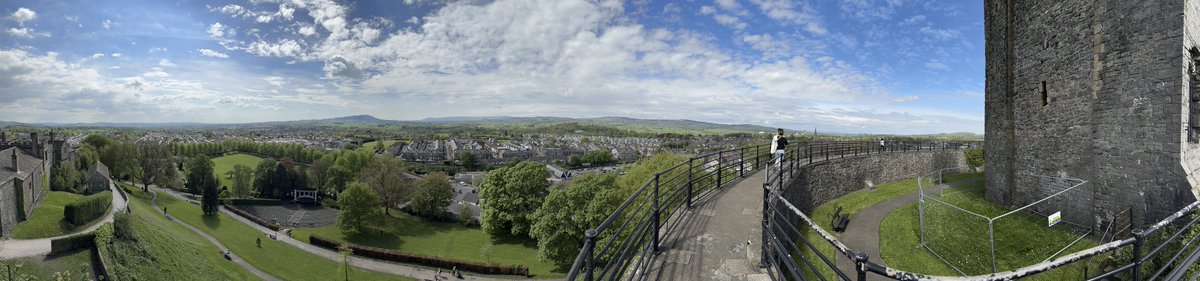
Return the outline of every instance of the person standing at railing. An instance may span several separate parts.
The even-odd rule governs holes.
[[[773,137],[772,144],[772,148],[773,156],[775,159],[775,164],[777,168],[781,167],[782,163],[783,157],[785,153],[788,142],[784,134],[784,129],[781,128],[777,129],[777,134]]]
[[[879,142],[879,152],[883,153],[886,149],[885,141],[881,138]]]

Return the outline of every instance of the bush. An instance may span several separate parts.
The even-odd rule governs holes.
[[[432,257],[419,256],[390,250],[356,245],[352,244],[347,244],[354,254],[359,256],[381,260],[422,265],[443,268],[447,268],[456,267],[460,270],[486,274],[529,276],[529,271],[527,267],[516,265],[491,265]],[[316,235],[311,235],[309,240],[311,244],[320,247],[337,250],[341,243],[322,238]]]
[[[107,212],[111,205],[112,199],[112,194],[109,190],[101,193],[77,199],[64,207],[64,218],[73,225],[81,226],[93,220],[102,216]]]
[[[236,214],[252,221],[262,226],[275,231],[278,231],[282,229],[280,225],[272,222],[253,215],[246,212],[240,209],[230,205],[225,205],[226,209],[230,210]]]
[[[94,241],[95,235],[91,233],[88,233],[51,240],[51,255],[68,251],[93,247],[95,245]]]
[[[337,200],[328,198],[323,198],[321,202],[323,206],[335,209],[339,209],[340,211],[340,208],[337,203]]]
[[[255,198],[247,198],[243,199],[229,199],[229,205],[250,205],[269,206],[273,206],[282,205],[282,200],[277,199]]]

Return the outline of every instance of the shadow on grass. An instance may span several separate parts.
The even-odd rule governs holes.
[[[201,215],[202,220],[205,225],[209,228],[214,230],[219,229],[220,225],[221,225],[221,221],[220,217],[216,215],[210,216],[205,215]]]
[[[360,233],[344,236],[347,241],[354,244],[362,245],[387,249],[399,249],[403,242],[396,234],[376,228],[370,228],[369,233]]]
[[[531,247],[536,249],[538,246],[536,240],[528,237],[517,236],[506,233],[501,235],[492,235],[491,238],[493,243],[497,245],[503,245],[507,244],[514,245],[521,245],[527,247]]]

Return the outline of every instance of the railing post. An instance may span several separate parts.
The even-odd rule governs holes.
[[[771,231],[769,225],[769,207],[770,185],[766,182],[763,183],[762,222],[761,220],[762,225],[761,256],[760,267],[764,268],[768,267],[768,262],[769,240],[768,231]]]
[[[866,281],[866,271],[867,273],[866,264],[869,257],[866,253],[860,252],[855,257],[855,262],[856,264],[855,269],[857,273],[857,279],[855,280],[862,281]]]
[[[762,155],[760,149],[763,146],[759,145],[755,147],[755,170],[762,168],[760,161]]]
[[[809,164],[812,164],[813,160],[812,159],[812,146],[815,144],[811,143],[807,146],[807,151],[806,155],[808,159]]]
[[[740,148],[739,170],[739,177],[740,177],[744,178],[745,176],[744,172],[745,168],[744,166],[745,160],[745,147]]]
[[[687,195],[687,206],[691,209],[693,202],[693,169],[694,165],[693,162],[695,158],[690,158],[688,162],[688,172]]]
[[[722,181],[723,175],[722,166],[723,158],[723,154],[722,152],[718,152],[718,160],[716,165],[717,179],[715,188],[720,188],[723,184],[723,179]]]
[[[659,249],[660,237],[660,211],[659,192],[660,182],[659,180],[661,173],[656,173],[654,179],[654,202],[653,206],[654,210],[653,217],[654,225],[651,226],[654,228],[652,244],[653,242],[653,251],[657,253]]]
[[[1139,229],[1132,232],[1135,240],[1133,247],[1133,261],[1134,267],[1132,268],[1132,272],[1133,280],[1138,281],[1142,280],[1140,271],[1142,263],[1142,250],[1144,243],[1145,233]]]
[[[585,251],[587,255],[585,266],[586,271],[584,275],[584,281],[592,281],[594,278],[595,256],[594,250],[597,238],[597,231],[594,229],[590,229],[585,232]]]

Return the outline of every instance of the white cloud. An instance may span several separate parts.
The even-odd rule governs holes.
[[[219,22],[215,22],[208,28],[207,32],[211,38],[216,39],[224,39],[227,34],[231,36],[235,35],[235,27],[228,27],[223,25]]]
[[[930,26],[925,26],[921,28],[920,27],[919,31],[932,37],[939,40],[948,40],[957,38],[961,37],[961,32],[956,30],[948,29],[944,29],[934,28]]]
[[[109,30],[111,27],[119,25],[119,23],[113,22],[113,21],[109,19],[105,19],[101,24],[105,30]]]
[[[893,102],[898,103],[903,103],[908,102],[915,101],[919,99],[919,97],[910,95],[893,99]]]
[[[203,49],[197,49],[197,53],[198,52],[203,56],[226,59],[230,57],[226,54],[216,51],[209,49],[205,49],[201,48]]]
[[[114,58],[120,58],[124,55],[121,53],[112,53],[110,56]]]
[[[6,33],[14,37],[28,38],[32,38],[33,36],[32,29],[26,28],[10,28],[6,30]]]
[[[714,20],[723,25],[731,27],[739,30],[747,28],[747,24],[743,22],[738,18],[733,16],[718,14],[720,15],[714,15]]]
[[[934,59],[925,63],[924,66],[928,68],[939,70],[949,70],[949,66],[936,59]]]
[[[159,60],[158,65],[165,67],[173,67],[178,66],[170,61],[171,60],[165,59],[160,59],[160,62]]]
[[[297,33],[304,36],[312,36],[316,35],[316,31],[315,27],[311,26],[303,26],[298,29]]]
[[[155,70],[143,74],[142,76],[144,77],[151,78],[166,78],[171,76],[170,74],[161,70]]]
[[[754,4],[765,14],[771,19],[787,21],[803,26],[807,32],[819,35],[823,35],[829,32],[827,30],[820,22],[820,21],[810,7],[802,4],[798,6],[792,0],[749,0]]]
[[[18,25],[22,25],[26,22],[31,21],[37,18],[37,13],[29,9],[24,7],[20,7],[19,9],[12,14],[9,18],[14,21],[18,23]]]
[[[700,14],[703,15],[710,15],[715,13],[716,11],[716,9],[714,7],[705,5],[700,8]]]
[[[297,41],[289,39],[284,39],[276,43],[269,43],[261,40],[252,43],[244,49],[249,53],[261,56],[288,57],[294,57],[301,54],[302,48]]]
[[[285,4],[281,4],[280,3],[278,12],[275,15],[284,19],[288,20],[292,20],[293,18],[293,13],[295,12],[295,8],[293,8]]]
[[[908,18],[903,21],[902,21],[900,25],[903,26],[911,25],[923,22],[927,19],[925,15],[917,15]]]

